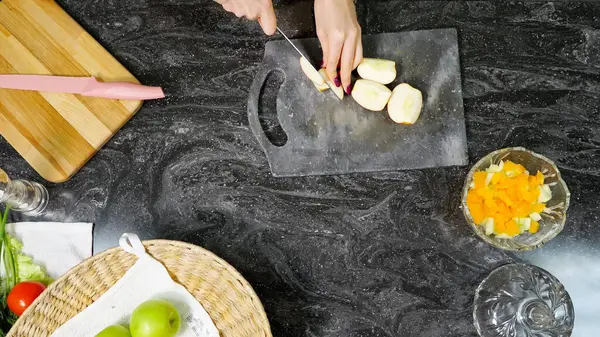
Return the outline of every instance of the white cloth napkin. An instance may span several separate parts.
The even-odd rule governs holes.
[[[23,248],[21,252],[33,258],[34,262],[44,267],[46,271],[53,279],[57,279],[71,268],[82,262],[83,260],[92,256],[92,223],[67,223],[45,222],[22,222],[18,223],[9,223],[6,228],[7,232],[23,243]]]

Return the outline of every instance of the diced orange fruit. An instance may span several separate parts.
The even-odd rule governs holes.
[[[533,191],[531,192],[527,191],[522,194],[522,200],[528,203],[530,208],[532,203],[535,203],[537,199],[537,197]]]
[[[519,185],[520,188],[524,188],[525,189],[529,186],[528,181],[528,175],[523,173],[523,174],[518,175],[515,179],[516,179],[516,184]]]
[[[529,176],[528,181],[529,182],[529,186],[534,187],[538,185],[538,180],[536,176]]]
[[[469,207],[469,211],[474,221],[477,225],[481,224],[485,218],[483,206],[482,204],[472,204],[467,207]]]
[[[473,190],[469,190],[467,194],[467,205],[474,204],[479,204],[483,203],[483,198],[482,198]]]
[[[494,218],[495,229],[497,230],[502,229],[503,232],[505,229],[505,224],[509,219],[503,214],[499,212],[495,214],[494,213],[493,220]]]
[[[494,232],[497,235],[506,233],[506,224],[505,222],[503,223],[495,223]]]
[[[489,199],[493,198],[494,192],[493,190],[487,187],[483,187],[483,188],[476,189],[476,191],[477,195],[478,195],[485,200],[485,199]]]
[[[486,187],[487,172],[481,171],[479,171],[474,174],[473,178],[475,186],[475,189],[481,189]]]
[[[531,223],[529,230],[530,233],[533,234],[537,233],[539,230],[539,222],[532,220]]]
[[[511,199],[512,198],[509,198],[506,192],[501,190],[502,191],[498,191],[497,196],[497,198],[504,202],[507,206],[511,206],[513,203]]]
[[[534,212],[539,213],[543,212],[545,208],[545,204],[541,203],[537,203],[533,205],[532,204],[531,211]]]
[[[503,175],[504,177],[504,173],[500,172],[496,172],[498,173],[494,173],[491,180],[491,184],[494,185],[496,185],[501,179]]]
[[[517,170],[517,164],[516,164],[511,161],[506,161],[503,168],[504,171],[512,172]]]
[[[500,172],[490,173],[483,171],[476,172],[473,176],[473,185],[467,194],[467,206],[474,221],[477,225],[481,225],[486,218],[494,218],[494,231],[496,235],[504,234],[513,236],[520,235],[522,231],[514,219],[528,217],[532,212],[540,213],[544,211],[546,204],[536,203],[540,193],[540,189],[544,182],[544,175],[539,171],[534,175],[530,175],[523,165],[517,164],[507,160]],[[533,220],[528,232],[533,233],[539,231],[539,223]]]
[[[536,175],[537,181],[538,181],[537,184],[539,185],[543,185],[544,183],[544,179],[545,179],[543,174],[539,171],[538,171]]]
[[[529,216],[531,204],[530,204],[526,202],[520,202],[511,207],[512,215],[513,218],[520,218]]]
[[[486,199],[484,202],[484,211],[486,215],[492,215],[498,212],[498,207],[497,205],[491,197],[490,199]]]
[[[515,236],[521,233],[520,228],[516,223],[515,221],[511,219],[506,224],[506,228],[505,233],[511,236]]]

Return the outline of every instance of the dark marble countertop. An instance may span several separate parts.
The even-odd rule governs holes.
[[[496,266],[520,260],[545,267],[562,281],[573,298],[576,312],[574,337],[596,336],[600,328],[600,115],[600,2],[442,1],[359,1],[359,17],[365,34],[447,27],[458,28],[470,163],[499,147],[522,146],[555,159],[573,195],[565,230],[543,248],[527,253],[510,253],[495,249],[476,238],[466,225],[458,207],[460,190],[468,167],[302,178],[272,178],[266,158],[248,127],[246,108],[247,93],[267,40],[256,24],[232,17],[211,1],[185,0],[59,0],[60,4],[144,83],[164,86],[169,98],[148,103],[72,180],[60,185],[47,184],[52,197],[48,212],[38,220],[95,222],[95,253],[115,245],[122,232],[137,232],[143,239],[162,238],[191,242],[211,250],[235,266],[253,286],[263,302],[275,336],[477,336],[472,323],[472,304],[475,287]],[[284,1],[276,3],[280,26],[295,37],[315,37],[311,1]],[[42,181],[4,140],[0,140],[1,166],[12,176]]]

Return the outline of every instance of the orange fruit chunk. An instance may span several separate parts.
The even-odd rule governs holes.
[[[472,204],[467,207],[469,207],[469,211],[472,217],[474,222],[478,225],[482,223],[485,218],[484,213],[483,205],[481,204]]]
[[[493,198],[494,194],[494,191],[487,187],[483,187],[483,188],[476,189],[476,193],[483,199],[489,199]]]
[[[475,189],[481,189],[486,187],[487,172],[481,171],[474,173],[473,180],[475,185]]]
[[[507,194],[506,191],[502,191],[501,189],[496,195],[496,197],[506,204],[507,206],[511,206],[513,203],[511,199]]]
[[[544,183],[544,176],[539,170],[536,174],[536,176],[538,183],[536,184],[540,185],[543,185]]]
[[[495,223],[494,232],[494,233],[498,235],[501,234],[506,234],[506,222],[503,222],[499,223]]]
[[[484,201],[483,200],[474,190],[469,190],[467,194],[467,205],[474,204],[480,204]]]
[[[529,203],[525,202],[520,202],[516,204],[514,204],[512,208],[511,206],[512,216],[513,218],[517,218],[528,217],[531,212],[530,211],[531,206]]]
[[[504,177],[504,174],[500,172],[495,172],[492,177],[491,182],[492,185],[496,185],[502,178],[503,175]]]
[[[515,236],[521,233],[520,227],[517,225],[515,221],[511,219],[511,220],[506,223],[506,234],[511,236]]]
[[[485,215],[492,215],[498,212],[498,207],[496,203],[492,198],[491,198],[484,200],[484,211]]]
[[[533,205],[532,204],[531,211],[534,212],[539,213],[543,212],[545,208],[545,204],[541,203],[537,203]]]
[[[539,222],[532,220],[531,223],[529,230],[529,233],[534,234],[538,232],[539,230]]]

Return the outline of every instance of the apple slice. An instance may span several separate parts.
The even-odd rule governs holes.
[[[388,113],[390,117],[394,122],[402,124],[414,124],[419,117],[421,112],[423,103],[422,94],[418,89],[414,88],[408,84],[402,83],[395,87],[388,104]]]
[[[357,72],[362,78],[378,82],[382,84],[388,84],[394,81],[396,77],[396,69],[395,62],[389,60],[369,58],[364,58],[357,68]]]
[[[329,89],[329,87],[326,83],[320,84],[320,85],[314,82],[312,83],[314,84],[318,91],[322,92]],[[320,71],[319,72],[320,74]]]
[[[344,92],[342,88],[336,86],[330,81],[324,68],[323,68],[319,70],[319,73],[326,83],[325,85],[327,90],[329,87],[333,88],[334,93],[342,100],[344,96]]]
[[[319,88],[325,85],[325,81],[321,76],[318,71],[314,68],[308,60],[301,56],[300,61],[300,65],[302,70],[309,79]]]
[[[371,80],[361,79],[355,82],[355,84],[351,94],[356,102],[367,110],[376,111],[382,111],[388,102],[392,93],[391,90],[382,84]]]

